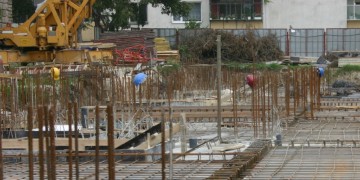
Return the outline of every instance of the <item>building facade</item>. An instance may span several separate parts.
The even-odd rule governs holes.
[[[356,28],[360,27],[360,0],[313,0],[309,1],[299,0],[201,0],[183,0],[192,4],[192,10],[188,19],[181,17],[174,17],[170,15],[162,14],[160,7],[155,8],[149,5],[146,10],[148,22],[143,28],[184,28],[187,20],[191,18],[200,23],[202,28],[224,29],[263,28],[290,28],[290,26],[294,28]]]
[[[189,3],[191,7],[191,10],[188,17],[175,17],[171,15],[163,14],[161,12],[161,7],[153,7],[150,5],[148,5],[146,10],[147,12],[147,24],[142,28],[180,28],[178,29],[185,28],[185,26],[186,22],[190,20],[195,21],[200,24],[201,28],[208,28],[210,25],[210,18],[209,14],[210,10],[209,4],[209,0],[182,0]],[[137,25],[133,23],[132,27],[136,27]]]
[[[12,0],[0,0],[0,9],[1,17],[0,26],[2,27],[6,26],[7,23],[11,23],[12,21]]]
[[[211,13],[216,15],[217,19],[211,21],[211,27],[217,29],[227,29],[250,28],[319,28],[342,28],[353,27],[357,22],[352,19],[350,15],[355,8],[360,14],[360,8],[358,9],[357,0],[329,0],[325,1],[321,0],[313,0],[309,1],[299,0],[272,0],[268,1],[262,0],[210,0]]]
[[[272,0],[270,3],[264,4],[264,9],[263,13],[264,19],[263,24],[263,28],[290,28],[291,25],[294,28],[347,28],[347,0],[325,0],[327,1],[319,0],[304,1],[302,0]]]

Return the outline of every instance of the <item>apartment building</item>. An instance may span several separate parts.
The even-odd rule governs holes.
[[[184,28],[186,20],[195,20],[200,23],[202,28],[227,29],[258,28],[290,28],[290,26],[294,28],[355,28],[360,27],[360,0],[301,0],[201,0],[183,0],[191,4],[192,9],[190,13],[189,17],[174,17],[170,15],[161,14],[160,7],[155,8],[149,5],[146,9],[148,22],[143,28]]]
[[[210,27],[210,16],[209,12],[210,12],[209,0],[182,0],[190,4],[191,8],[190,12],[188,17],[175,16],[164,14],[161,13],[161,7],[153,7],[149,4],[146,9],[143,10],[147,11],[147,24],[142,28],[177,28],[182,29],[180,28],[185,28],[185,23],[190,20],[200,23],[202,28],[206,28]],[[135,21],[133,24],[132,22],[132,27],[136,27]]]

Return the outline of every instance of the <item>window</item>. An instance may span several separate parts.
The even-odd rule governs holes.
[[[360,0],[348,0],[347,3],[347,19],[350,20],[360,20]]]
[[[187,17],[178,16],[174,16],[173,19],[174,22],[178,22],[193,21],[201,21],[201,3],[199,2],[197,3],[189,3],[191,8],[191,9]]]
[[[212,20],[261,20],[262,18],[262,0],[211,0],[211,16],[210,16]]]

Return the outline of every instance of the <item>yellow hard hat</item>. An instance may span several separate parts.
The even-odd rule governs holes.
[[[55,80],[59,80],[60,76],[60,70],[58,68],[54,67],[52,67],[50,72],[53,79]]]

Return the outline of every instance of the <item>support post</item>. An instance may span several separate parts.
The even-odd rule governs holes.
[[[221,78],[221,35],[217,35],[217,41],[216,39],[217,45],[217,107],[218,105],[217,116],[218,119],[217,124],[217,132],[220,143],[222,141],[221,138],[221,119],[222,121],[221,112],[221,83],[222,85]]]

